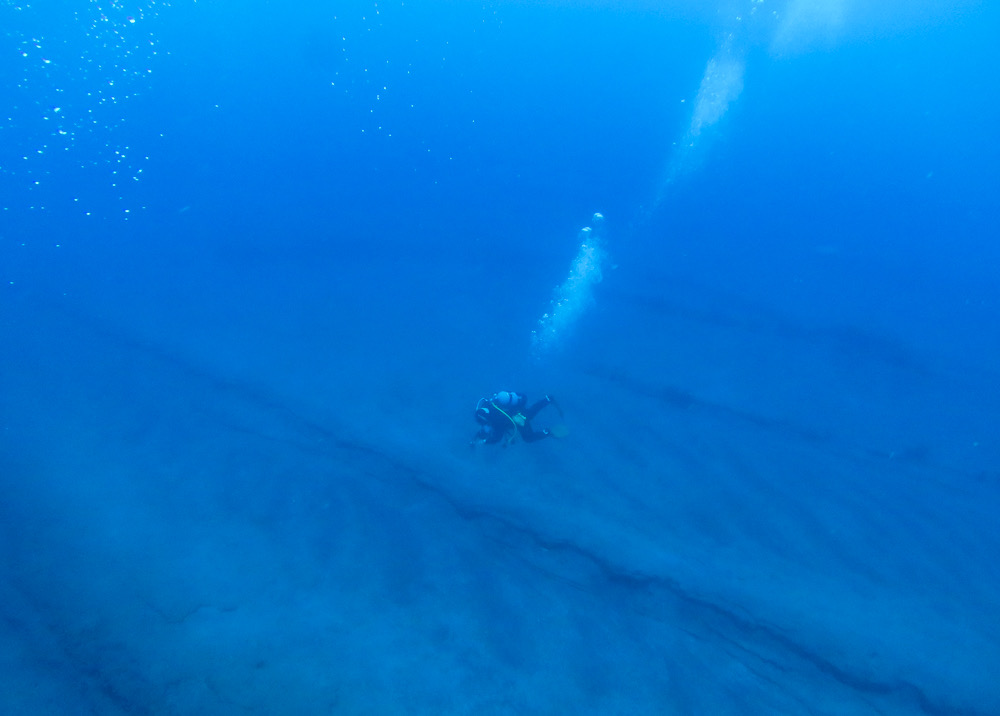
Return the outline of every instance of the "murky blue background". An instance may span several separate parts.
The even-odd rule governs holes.
[[[0,2],[0,543],[0,661],[6,713],[310,713],[991,714],[1000,711],[1000,546],[998,211],[998,13],[985,3],[806,0],[718,3],[585,2],[275,3],[261,1],[13,2]],[[469,449],[476,400],[505,388],[559,399],[535,427],[568,426],[565,439]]]

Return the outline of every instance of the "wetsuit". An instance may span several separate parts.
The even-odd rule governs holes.
[[[529,422],[543,408],[551,402],[548,395],[525,409],[521,409],[526,403],[526,398],[520,396],[519,402],[515,406],[499,407],[490,401],[485,404],[485,410],[477,410],[475,419],[483,425],[475,435],[473,442],[497,443],[506,438],[512,436],[515,429],[525,442],[533,442],[549,436],[549,430],[534,431]],[[519,420],[522,415],[524,420]]]

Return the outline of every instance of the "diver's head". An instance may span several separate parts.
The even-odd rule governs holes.
[[[496,407],[506,411],[518,409],[525,403],[525,396],[512,391],[501,391],[492,396],[491,403]]]
[[[475,419],[480,423],[484,425],[488,423],[489,413],[489,408],[485,407],[478,407],[475,413]]]

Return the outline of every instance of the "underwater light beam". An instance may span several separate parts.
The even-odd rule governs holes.
[[[745,62],[742,52],[734,51],[734,35],[730,34],[717,53],[708,62],[699,87],[689,125],[681,140],[677,143],[670,157],[656,193],[653,209],[657,208],[663,201],[671,185],[679,177],[689,172],[695,166],[702,133],[719,122],[742,93]]]
[[[537,361],[562,346],[583,313],[593,302],[593,287],[603,279],[603,272],[607,257],[601,235],[604,219],[603,214],[595,213],[592,218],[592,225],[582,229],[579,234],[580,246],[571,264],[567,278],[555,290],[549,311],[544,314],[538,322],[538,327],[532,333],[532,354]]]
[[[746,13],[735,16],[730,30],[723,38],[716,53],[708,60],[695,98],[689,122],[680,139],[674,144],[655,192],[652,204],[640,211],[642,220],[648,220],[663,202],[675,181],[695,169],[703,154],[708,130],[718,125],[741,95],[744,85],[746,48],[758,33],[769,36],[773,51],[799,44],[808,36],[816,36],[818,27],[836,31],[843,23],[843,0],[789,0],[784,5],[788,12],[758,12],[766,0],[750,0]],[[565,281],[556,288],[549,311],[543,315],[532,335],[532,354],[537,361],[561,346],[586,309],[593,303],[593,289],[602,279],[607,255],[600,233],[603,216],[595,213],[592,226],[580,232],[581,244]],[[778,28],[768,26],[773,22]]]

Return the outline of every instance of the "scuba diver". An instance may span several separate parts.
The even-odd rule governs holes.
[[[527,400],[524,395],[509,391],[501,391],[488,398],[482,398],[478,401],[474,417],[481,426],[470,443],[470,447],[474,447],[478,444],[494,444],[505,440],[504,447],[514,442],[519,435],[526,442],[533,442],[549,437],[563,437],[566,433],[565,426],[554,426],[550,429],[534,430],[529,422],[548,404],[555,404],[554,399],[547,395],[529,407],[525,408]],[[562,411],[556,403],[556,408],[562,416]]]

